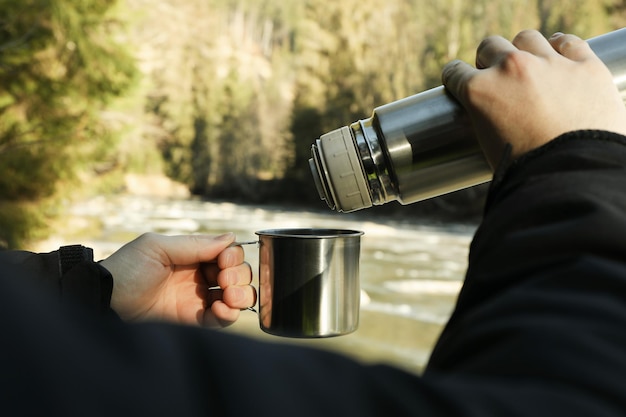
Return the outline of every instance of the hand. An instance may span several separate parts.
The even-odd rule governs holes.
[[[454,61],[445,66],[443,72],[443,83],[466,109],[472,119],[477,137],[492,168],[498,165],[506,143],[512,145],[512,155],[514,159],[546,143],[564,133],[584,129],[597,129],[626,134],[626,108],[607,68],[593,52],[586,42],[573,35],[556,34],[547,40],[537,31],[523,31],[516,36],[512,43],[500,37],[489,37],[482,42],[477,50],[476,69],[461,61]]]
[[[240,310],[254,305],[256,300],[256,290],[250,285],[252,277],[250,266],[244,262],[244,252],[240,246],[229,247],[236,237],[231,233],[216,237],[196,235],[171,237],[148,233],[127,244],[100,263],[113,274],[114,283],[110,306],[125,320],[163,319],[185,324],[196,324],[208,327],[226,327],[238,319]]]

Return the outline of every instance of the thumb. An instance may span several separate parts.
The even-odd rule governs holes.
[[[155,243],[164,260],[168,260],[170,265],[189,265],[198,263],[214,261],[222,251],[235,241],[235,234],[231,232],[219,236],[199,235],[159,236],[160,237]]]

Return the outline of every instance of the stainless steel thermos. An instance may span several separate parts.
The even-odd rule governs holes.
[[[479,184],[491,180],[492,173],[474,136],[468,116],[458,102],[446,93],[443,85],[376,108],[371,117],[322,135],[312,146],[312,156],[309,163],[320,197],[327,202],[330,208],[342,212],[349,212],[396,200],[402,204],[408,204]],[[590,46],[612,73],[614,80],[626,103],[626,27],[588,40]]]

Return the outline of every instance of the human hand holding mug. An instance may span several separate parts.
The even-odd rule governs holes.
[[[125,245],[100,263],[113,275],[114,283],[110,306],[121,318],[132,321],[143,320],[166,320],[184,324],[191,324],[214,328],[226,327],[236,321],[241,310],[255,304],[257,291],[250,285],[252,277],[250,266],[244,262],[244,253],[241,247],[231,247],[236,235],[230,233],[216,237],[203,235],[169,236],[147,233]]]

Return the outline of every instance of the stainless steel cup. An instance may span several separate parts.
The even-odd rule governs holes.
[[[359,268],[360,246],[360,237],[364,232],[351,230],[331,229],[272,229],[255,232],[259,237],[259,319],[261,329],[268,333],[281,336],[301,338],[316,338],[342,335],[355,331],[358,326],[360,302]]]

